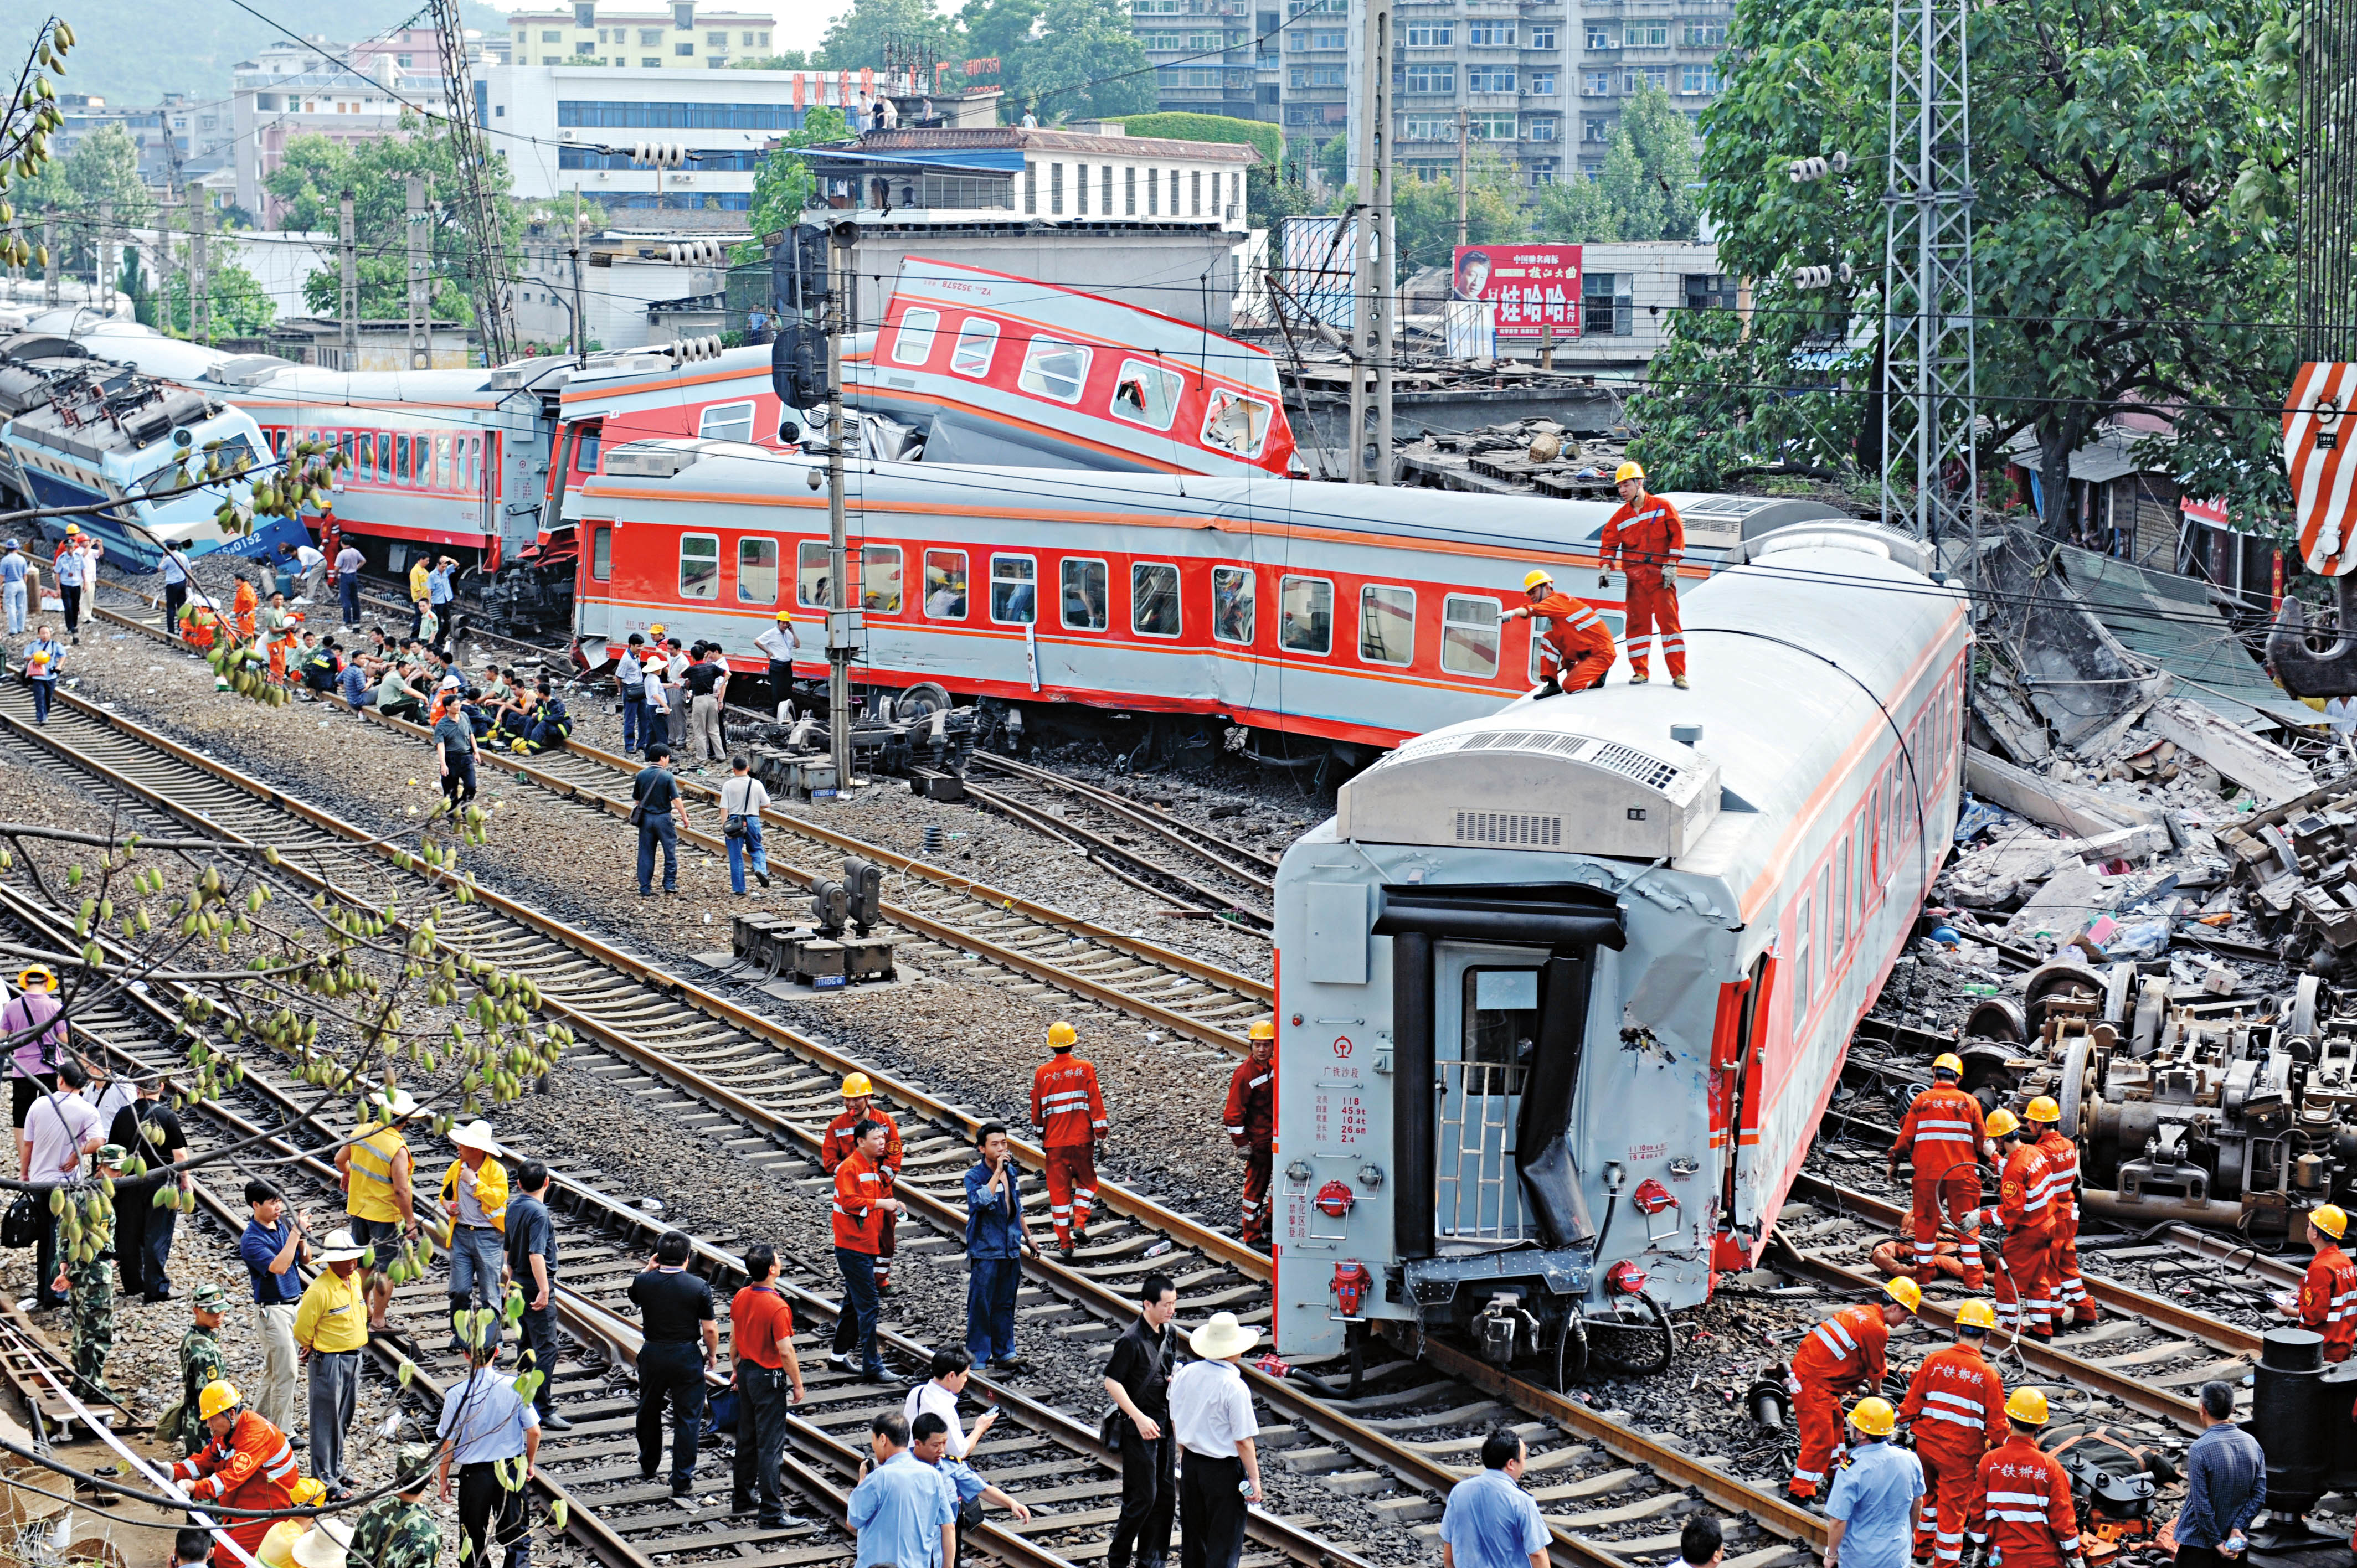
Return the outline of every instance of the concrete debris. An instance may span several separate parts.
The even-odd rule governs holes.
[[[2259,737],[2205,709],[2183,699],[2167,698],[2154,703],[2146,718],[2154,732],[2210,764],[2226,778],[2250,789],[2270,806],[2307,792],[2315,783],[2307,766],[2290,752]]]
[[[1563,499],[1617,499],[1613,473],[1625,456],[1629,432],[1617,430],[1606,437],[1585,440],[1553,418],[1534,417],[1460,432],[1436,432],[1395,447],[1403,481],[1457,489],[1529,492]]]

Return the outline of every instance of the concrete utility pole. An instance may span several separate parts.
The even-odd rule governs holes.
[[[154,325],[168,329],[173,320],[170,296],[173,281],[178,271],[172,240],[174,212],[178,201],[168,188],[166,197],[158,202],[156,216],[157,232],[154,254],[155,263],[150,281],[154,302],[151,310],[156,318]]]
[[[340,338],[340,369],[348,372],[359,369],[359,302],[355,203],[353,192],[348,188],[339,194],[339,250],[340,270],[339,304]]]
[[[94,247],[92,297],[98,301],[103,314],[111,316],[113,290],[112,259],[113,245],[113,203],[102,200],[99,206],[99,223]]]
[[[1456,243],[1460,248],[1469,245],[1469,112],[1461,105],[1458,111],[1459,139],[1457,177],[1457,198],[1458,207]]]
[[[848,668],[856,650],[860,616],[847,590],[849,559],[845,504],[846,480],[844,357],[849,290],[856,285],[852,231],[846,224],[831,231],[827,263],[834,278],[826,304],[829,405],[828,467],[830,546],[827,654],[829,664],[829,734],[839,800],[851,786],[853,758]]]
[[[406,242],[407,277],[406,304],[410,370],[431,369],[431,281],[426,179],[414,175],[407,180]]]
[[[44,209],[41,243],[44,258],[44,301],[47,307],[55,308],[60,302],[59,276],[60,258],[56,238],[56,209],[49,207]]]
[[[1392,0],[1357,0],[1363,6],[1360,91],[1354,161],[1361,189],[1353,217],[1356,225],[1352,362],[1350,473],[1351,483],[1392,484],[1394,327],[1394,237],[1390,102],[1393,48]]]
[[[212,337],[208,258],[208,200],[200,188],[189,192],[191,339],[210,346]]]
[[[587,337],[583,318],[584,298],[583,263],[580,247],[580,239],[585,228],[580,188],[576,183],[575,213],[572,221],[572,244],[570,252],[572,273],[572,349],[578,367],[586,369]]]

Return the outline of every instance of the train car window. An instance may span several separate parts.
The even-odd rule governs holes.
[[[356,435],[354,432],[345,431],[340,435],[340,447],[348,469],[351,467],[356,456]]]
[[[1795,913],[1796,931],[1794,971],[1796,984],[1794,994],[1794,1023],[1796,1030],[1800,1021],[1808,1013],[1810,1002],[1815,994],[1815,982],[1813,965],[1813,897],[1804,896],[1798,904]]]
[[[1838,927],[1838,915],[1831,898],[1832,869],[1829,865],[1821,869],[1814,908],[1821,912],[1829,928]],[[1829,987],[1836,961],[1836,955],[1842,950],[1838,933],[1829,929],[1824,949],[1825,961],[1822,967],[1821,984]]]
[[[576,441],[574,471],[585,475],[594,474],[597,470],[601,441],[601,427],[591,427],[583,431]]]
[[[1854,873],[1850,881],[1850,890],[1847,896],[1851,927],[1863,936],[1867,899],[1867,833],[1865,819],[1861,814],[1857,831],[1853,835],[1850,854]]]
[[[778,541],[764,537],[743,537],[738,541],[736,594],[738,602],[773,606],[778,602],[780,555]]]
[[[1111,408],[1114,417],[1158,431],[1168,431],[1174,422],[1184,383],[1180,376],[1164,367],[1146,360],[1125,359],[1117,374]]]
[[[1076,403],[1082,395],[1092,351],[1080,346],[1044,337],[1035,337],[1027,351],[1017,381],[1021,390],[1067,403]]]
[[[1441,662],[1444,671],[1488,680],[1496,677],[1500,661],[1500,600],[1472,596],[1448,596],[1444,598]]]
[[[397,483],[406,484],[410,482],[411,469],[411,439],[406,435],[396,436],[395,450],[394,478]]]
[[[591,575],[594,580],[602,582],[611,580],[611,557],[612,528],[611,524],[601,524],[594,528],[592,536]]]
[[[716,599],[719,572],[719,538],[712,534],[683,534],[680,541],[679,560],[679,593],[683,598]]]
[[[703,410],[699,421],[699,436],[707,439],[748,442],[753,438],[754,403],[748,401],[716,405]]]
[[[1204,445],[1245,458],[1259,456],[1271,425],[1272,404],[1222,387],[1212,391],[1200,437]]]
[[[928,619],[963,620],[968,614],[968,556],[963,552],[928,551],[924,557],[926,596],[924,612]]]
[[[434,456],[435,465],[433,481],[436,489],[448,490],[456,488],[454,473],[453,436],[447,435],[438,435],[434,437]]]
[[[376,437],[376,478],[382,481],[390,481],[393,476],[393,438],[390,433],[380,432]]]
[[[1060,615],[1064,627],[1100,632],[1107,628],[1109,618],[1109,575],[1106,562],[1098,560],[1067,559],[1060,564]]]
[[[1330,581],[1286,575],[1280,582],[1280,644],[1286,650],[1324,656],[1330,653],[1332,642],[1333,589]]]
[[[1000,333],[998,323],[985,318],[969,317],[961,326],[951,356],[950,368],[954,373],[972,378],[980,378],[988,374]]]
[[[1211,575],[1213,601],[1212,630],[1216,639],[1226,642],[1248,645],[1254,640],[1255,615],[1255,582],[1254,574],[1244,568],[1214,566]]]
[[[1846,837],[1839,845],[1833,874],[1835,878],[1835,896],[1828,905],[1832,944],[1836,950],[1846,950],[1850,879],[1850,843]]]
[[[1030,556],[996,555],[991,556],[990,614],[994,623],[1028,625],[1036,620],[1036,564]]]
[[[804,541],[797,546],[797,600],[802,607],[822,608],[829,607],[829,544],[823,541]]]
[[[897,614],[901,611],[903,601],[903,552],[899,546],[866,546],[862,553],[862,603],[865,609],[874,613]]]
[[[1527,1069],[1532,1064],[1538,1025],[1538,970],[1528,968],[1473,968],[1465,971],[1462,1015],[1462,1060]]]
[[[940,312],[931,309],[912,307],[905,311],[896,335],[892,357],[896,362],[906,364],[921,364],[930,357],[941,319]]]
[[[1138,635],[1174,638],[1181,633],[1181,614],[1179,599],[1180,578],[1177,565],[1166,564],[1133,564],[1132,571],[1133,630]]]
[[[1414,658],[1415,596],[1412,589],[1367,584],[1362,587],[1360,609],[1359,655],[1361,660],[1398,666],[1410,665]]]

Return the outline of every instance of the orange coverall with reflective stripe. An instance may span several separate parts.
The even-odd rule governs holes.
[[[1925,1486],[1916,1533],[1917,1554],[1922,1555],[1928,1540],[1937,1564],[1958,1563],[1967,1526],[1981,1507],[1976,1493],[1978,1465],[1990,1447],[2009,1430],[2004,1410],[2005,1391],[1998,1372],[1983,1359],[1978,1345],[1960,1340],[1928,1356],[1915,1373],[1899,1415],[1911,1425],[1915,1451],[1924,1471]]]
[[[255,1412],[242,1411],[224,1437],[215,1438],[194,1455],[173,1464],[169,1474],[199,1506],[212,1501],[233,1508],[261,1510],[285,1509],[293,1506],[292,1489],[300,1474],[297,1463],[285,1436]],[[249,1553],[256,1553],[274,1520],[243,1520],[227,1528],[229,1538]]]
[[[1557,591],[1536,603],[1507,611],[1504,618],[1544,618],[1551,623],[1544,631],[1534,633],[1552,657],[1562,691],[1581,691],[1602,684],[1615,654],[1610,630],[1598,613],[1585,602]]]
[[[1085,1230],[1095,1197],[1092,1145],[1105,1137],[1109,1127],[1094,1065],[1065,1050],[1036,1069],[1030,1105],[1033,1124],[1040,1129],[1046,1157],[1045,1177],[1049,1196],[1051,1221],[1059,1247],[1070,1246],[1074,1226]]]
[[[1843,1308],[1805,1335],[1792,1359],[1795,1419],[1801,1445],[1790,1487],[1799,1497],[1813,1496],[1824,1485],[1831,1463],[1845,1448],[1842,1398],[1854,1389],[1878,1389],[1885,1374],[1889,1327],[1878,1305],[1868,1303]]]
[[[1978,1152],[1986,1136],[1979,1101],[1952,1083],[1938,1082],[1917,1097],[1903,1121],[1891,1153],[1909,1161],[1913,1168],[1911,1219],[1917,1279],[1925,1283],[1933,1276],[1935,1249],[1941,1219],[1958,1220],[1979,1201]],[[1964,1235],[1959,1249],[1968,1287],[1981,1286],[1983,1267],[1977,1239]]]
[[[1641,491],[1637,500],[1621,505],[1606,521],[1601,537],[1600,561],[1608,568],[1619,561],[1626,579],[1624,635],[1633,674],[1641,678],[1648,674],[1652,642],[1657,627],[1667,667],[1673,677],[1683,677],[1686,671],[1685,649],[1675,585],[1675,567],[1685,545],[1682,517],[1668,499]]]
[[[1975,1539],[1986,1539],[2005,1568],[2055,1568],[2080,1554],[2081,1545],[2070,1479],[2060,1462],[2040,1449],[2033,1438],[2014,1433],[1982,1459],[1977,1472],[1981,1506]]]

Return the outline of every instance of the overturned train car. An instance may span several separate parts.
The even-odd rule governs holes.
[[[1968,623],[1961,595],[1924,575],[1929,563],[1913,542],[1864,524],[1802,522],[1749,542],[1683,599],[1695,689],[1614,686],[1512,704],[1407,742],[1342,789],[1337,816],[1290,848],[1278,878],[1280,1137],[1274,1182],[1279,1352],[1340,1352],[1375,1323],[1408,1341],[1432,1332],[1567,1383],[1592,1357],[1641,1369],[1667,1359],[1667,1315],[1706,1299],[1714,1273],[1755,1262],[1834,1087],[1851,1033],[1901,952],[1954,822]]]

